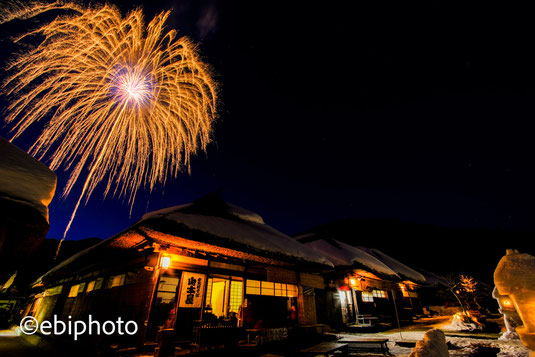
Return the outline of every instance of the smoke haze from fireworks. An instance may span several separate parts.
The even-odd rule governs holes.
[[[14,11],[0,18],[0,23],[16,18],[29,18],[50,10],[67,10],[74,13],[56,18],[43,26],[16,39],[18,43],[32,36],[44,36],[38,46],[18,56],[7,68],[11,73],[3,85],[4,92],[10,99],[5,120],[13,125],[14,139],[36,122],[46,119],[47,123],[42,133],[31,148],[30,153],[40,159],[51,153],[50,169],[55,170],[61,167],[72,170],[62,196],[67,196],[81,176],[87,172],[81,193],[64,235],[64,239],[82,200],[87,201],[98,184],[106,180],[105,197],[110,191],[126,198],[132,208],[138,188],[145,186],[152,190],[156,183],[164,184],[168,175],[178,176],[182,169],[189,169],[191,155],[200,150],[205,150],[210,140],[211,129],[216,116],[217,88],[209,69],[199,58],[196,46],[184,37],[178,39],[176,30],[166,32],[164,28],[170,11],[162,12],[145,25],[142,10],[137,8],[124,17],[116,7],[109,5],[83,9],[75,3],[59,3],[13,7]]]

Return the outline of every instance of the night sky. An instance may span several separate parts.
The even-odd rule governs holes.
[[[191,176],[186,173],[151,192],[141,189],[131,215],[127,203],[115,197],[102,198],[102,189],[95,191],[88,204],[79,210],[67,239],[74,240],[90,237],[107,238],[137,221],[145,212],[185,203],[220,188],[223,199],[261,214],[267,223],[290,235],[330,221],[348,218],[392,218],[402,221],[452,227],[496,229],[507,231],[535,232],[535,161],[534,123],[535,113],[535,24],[532,12],[505,2],[427,1],[362,1],[296,2],[284,1],[151,1],[143,5],[148,20],[159,11],[174,8],[170,25],[199,43],[200,53],[211,66],[221,86],[219,115],[207,153],[198,155],[191,164]],[[58,171],[58,190],[51,205],[49,237],[60,238],[81,190],[80,184],[66,200],[59,197],[68,175]],[[26,150],[37,136],[38,127],[14,142]],[[144,2],[140,1],[113,1],[125,12]],[[3,48],[14,51],[5,38],[14,27],[0,26]],[[0,134],[9,139],[9,127],[3,127]],[[4,49],[3,60],[10,54]]]

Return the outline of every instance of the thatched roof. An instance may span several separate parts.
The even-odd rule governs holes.
[[[205,243],[278,259],[317,264],[332,267],[334,266],[323,254],[307,247],[281,232],[266,224],[258,214],[226,202],[216,193],[203,197],[189,204],[164,209],[146,214],[135,226],[146,228],[173,236],[194,240]]]

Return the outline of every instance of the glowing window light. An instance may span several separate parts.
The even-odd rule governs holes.
[[[172,257],[166,256],[162,256],[160,260],[160,267],[164,269],[166,269],[170,266],[171,258]]]

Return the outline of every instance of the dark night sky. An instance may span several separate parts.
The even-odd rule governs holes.
[[[481,1],[360,1],[298,2],[280,1],[174,1],[145,3],[146,18],[173,6],[171,25],[200,44],[201,53],[214,70],[221,85],[220,117],[214,129],[214,142],[192,162],[192,174],[169,180],[165,188],[158,188],[151,194],[142,189],[130,217],[127,203],[95,192],[87,205],[79,210],[68,238],[73,240],[94,236],[106,238],[129,226],[148,211],[184,203],[222,187],[222,196],[229,201],[261,214],[266,222],[289,235],[335,219],[380,217],[451,227],[480,228],[535,232],[535,185],[533,123],[535,116],[535,54],[533,43],[535,28],[531,12],[512,4]],[[51,227],[48,237],[60,237],[76,201],[76,190],[64,201],[59,194],[68,176],[59,172],[58,193],[50,207]],[[30,133],[14,143],[26,149],[36,134]],[[116,2],[124,12],[143,1]],[[1,129],[0,135],[9,137],[6,127]]]

